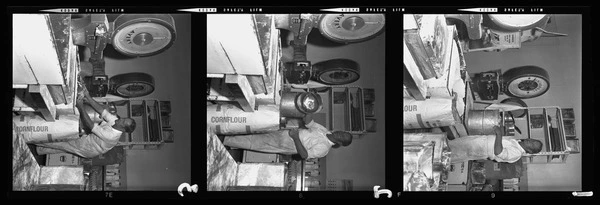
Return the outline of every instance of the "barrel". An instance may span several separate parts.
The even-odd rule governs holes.
[[[46,121],[43,117],[33,114],[13,115],[13,120],[15,127],[16,134],[21,135],[27,144],[34,144],[52,142],[67,141],[79,138],[79,116],[75,115],[59,115],[57,119],[53,122]]]
[[[322,109],[322,100],[319,94],[307,92],[303,93],[297,92],[284,92],[281,96],[280,104],[280,108],[281,116],[284,117],[296,118],[300,118],[304,117],[308,113],[316,113]],[[309,98],[315,99],[309,102],[309,104],[305,104],[305,100]]]
[[[507,114],[504,114],[504,125],[505,129],[504,132],[504,136],[514,136],[515,134],[515,123],[514,119]]]
[[[276,105],[259,105],[257,109],[252,112],[246,112],[240,108],[232,104],[218,104],[214,105],[207,105],[207,126],[216,132],[216,134],[227,135],[235,135],[246,134],[263,133],[280,130],[280,118],[279,107]]]
[[[500,112],[499,110],[470,110],[468,114],[468,118],[466,123],[466,127],[469,135],[495,135],[494,126],[500,126],[502,122]]]

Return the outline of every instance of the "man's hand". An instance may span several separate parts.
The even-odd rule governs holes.
[[[308,124],[313,121],[313,117],[312,114],[307,114],[303,117],[303,121],[305,125]]]
[[[90,95],[88,90],[85,88],[83,89],[83,93],[86,99],[91,100],[93,99]]]
[[[301,157],[301,158],[306,159],[308,158],[308,153],[306,149],[302,143],[299,137],[299,130],[297,129],[293,129],[289,130],[289,136],[293,139],[295,147],[297,152]]]
[[[83,84],[79,83],[77,85],[77,94],[76,101],[78,104],[81,100],[82,103],[86,98],[85,93],[87,90]]]
[[[291,129],[290,131],[289,129],[289,134],[292,139],[299,139],[299,130],[297,129]]]
[[[77,96],[79,97],[76,99],[76,105],[79,106],[83,106],[84,98],[82,97]]]
[[[499,126],[494,126],[493,128],[496,135],[498,135],[502,136],[503,134],[503,129]]]
[[[496,135],[494,145],[494,153],[496,156],[500,154],[502,154],[501,153],[503,149],[502,141],[503,131],[500,126],[494,126],[494,131]]]

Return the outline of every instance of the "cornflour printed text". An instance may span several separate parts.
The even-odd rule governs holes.
[[[413,112],[417,111],[417,105],[405,105],[404,108],[404,112]]]
[[[17,127],[17,131],[20,132],[48,132],[49,130],[48,126],[19,126],[21,127]]]
[[[211,122],[214,123],[246,123],[246,117],[211,117]]]

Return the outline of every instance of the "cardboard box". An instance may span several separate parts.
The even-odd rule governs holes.
[[[244,161],[242,162],[251,163],[273,163],[278,162],[278,156],[277,154],[269,153],[264,153],[247,150],[244,150]]]
[[[485,172],[485,178],[488,179],[506,179],[517,178],[521,177],[523,168],[522,167],[522,158],[514,163],[500,163],[492,161],[486,161],[484,162]]]
[[[46,165],[49,166],[76,166],[80,165],[80,162],[81,158],[75,155],[67,153],[56,153],[54,154],[47,154],[46,159]]]
[[[447,187],[446,191],[467,191],[466,184],[465,185],[459,184],[461,185],[457,184],[448,184]]]
[[[450,185],[456,185],[465,184],[466,186],[468,175],[468,164],[467,162],[463,162],[461,163],[457,163],[451,164],[450,169],[448,173],[448,178],[447,183]]]

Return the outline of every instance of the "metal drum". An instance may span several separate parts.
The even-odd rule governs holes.
[[[509,115],[511,114],[505,113],[504,114],[504,125],[505,129],[504,132],[504,136],[514,136],[515,134],[515,123],[514,118]]]
[[[469,117],[467,120],[466,125],[469,135],[495,135],[494,126],[501,126],[502,119],[499,110],[469,110]]]
[[[281,117],[292,118],[302,118],[308,113],[316,113],[322,109],[322,100],[319,94],[313,93],[286,92],[281,95],[280,108],[280,113]]]

